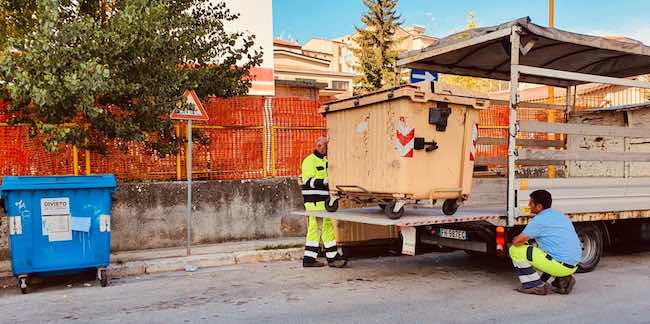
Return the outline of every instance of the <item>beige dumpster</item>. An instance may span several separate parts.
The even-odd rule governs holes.
[[[449,88],[437,83],[423,83],[419,85],[407,85],[329,103],[321,109],[327,119],[328,135],[330,140],[328,152],[329,168],[329,183],[332,196],[326,206],[329,211],[337,211],[340,200],[348,199],[362,205],[379,204],[389,218],[396,219],[403,215],[405,205],[427,200],[435,201],[444,199],[443,212],[451,216],[470,193],[476,149],[478,110],[488,106],[488,99],[459,95]]]

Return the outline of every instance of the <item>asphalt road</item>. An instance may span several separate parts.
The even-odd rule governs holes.
[[[446,254],[430,254],[413,257],[389,257],[355,260],[348,269],[304,269],[296,262],[283,262],[202,269],[193,273],[181,272],[113,280],[111,287],[102,288],[94,282],[89,286],[77,280],[70,288],[65,284],[36,287],[30,294],[20,295],[15,288],[0,291],[0,322],[8,323],[297,323],[534,323],[650,323],[650,252],[618,253],[605,257],[595,272],[577,275],[577,284],[572,295],[528,296],[513,291],[517,284],[513,271],[505,260],[467,256],[462,251]]]

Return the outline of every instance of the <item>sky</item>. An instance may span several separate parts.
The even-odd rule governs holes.
[[[528,16],[538,25],[548,26],[548,0],[400,0],[398,7],[404,26],[419,25],[427,29],[426,34],[438,37],[443,37],[463,29],[469,12],[474,12],[476,21],[482,26],[490,26],[518,18]],[[595,35],[622,35],[650,44],[650,20],[648,16],[650,9],[650,0],[555,0],[555,27],[569,31]],[[365,10],[361,0],[273,0],[273,19],[274,37],[295,40],[302,44],[312,38],[332,39],[354,32],[354,26],[361,26],[360,17]]]

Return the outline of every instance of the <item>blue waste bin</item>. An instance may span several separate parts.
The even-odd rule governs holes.
[[[5,212],[8,217],[10,235],[9,239],[13,274],[19,279],[20,288],[23,293],[27,293],[28,277],[32,275],[60,275],[92,269],[97,269],[98,278],[102,286],[106,286],[108,282],[107,268],[109,264],[111,247],[110,226],[112,195],[116,188],[116,181],[114,175],[93,175],[91,176],[4,176],[0,188],[0,196],[4,201]]]

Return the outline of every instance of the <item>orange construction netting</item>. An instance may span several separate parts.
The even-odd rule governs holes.
[[[46,150],[38,138],[30,138],[27,126],[12,126],[2,125],[0,128],[0,175],[32,175],[73,174],[73,157],[71,153],[72,149],[70,146],[61,146],[57,153],[51,153]]]
[[[260,178],[265,176],[263,133],[263,128],[202,128],[202,132],[210,139],[210,145],[194,145],[192,157],[193,178],[202,179],[245,179]],[[183,167],[185,169],[185,153],[183,149],[181,154]],[[187,172],[183,169],[184,177]]]
[[[479,138],[502,139],[508,139],[509,109],[507,103],[493,102],[489,108],[481,111],[479,114]],[[526,102],[519,103],[517,114],[518,120],[535,121],[546,122],[550,120],[550,110],[543,108],[528,106]],[[477,149],[479,161],[484,160],[490,160],[495,161],[495,158],[507,158],[508,144],[479,144]],[[545,133],[519,133],[519,138],[524,139],[549,139],[549,135]],[[563,111],[553,110],[555,122],[565,122],[565,115]],[[499,163],[486,163],[490,166],[497,166],[502,165]]]
[[[299,175],[302,159],[313,151],[315,141],[320,137],[326,135],[326,120],[319,112],[321,102],[300,98],[273,98],[272,103],[272,121],[273,127],[272,132],[273,168],[273,174],[280,176],[288,176]]]

